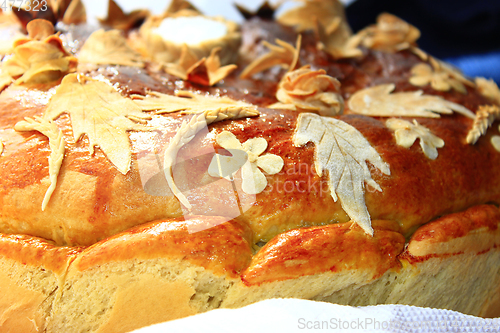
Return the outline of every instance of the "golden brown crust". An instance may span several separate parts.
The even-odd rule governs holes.
[[[98,150],[95,156],[90,156],[82,145],[69,146],[61,173],[61,181],[44,213],[39,208],[48,184],[41,181],[47,177],[47,140],[35,133],[23,134],[38,139],[21,141],[21,135],[12,131],[0,133],[0,139],[6,146],[2,158],[3,186],[0,195],[4,207],[1,218],[3,230],[14,233],[21,232],[52,239],[61,244],[76,244],[89,245],[103,238],[138,224],[158,219],[181,216],[180,206],[166,188],[164,197],[153,197],[143,191],[138,172],[134,170],[125,176],[121,175]],[[346,115],[338,118],[357,128],[367,139],[390,167],[391,175],[386,177],[374,169],[371,174],[383,191],[366,193],[367,207],[373,219],[388,219],[398,221],[406,234],[414,227],[428,222],[436,216],[463,210],[468,207],[486,202],[500,202],[499,178],[493,167],[500,162],[500,156],[485,138],[473,146],[464,142],[472,121],[460,115],[444,116],[439,119],[420,119],[421,123],[447,142],[445,148],[441,149],[439,159],[433,161],[425,158],[417,144],[408,149],[397,146],[392,133],[381,121],[364,116]],[[303,226],[304,221],[311,225],[349,221],[339,202],[333,202],[326,184],[326,177],[319,178],[313,167],[314,145],[303,148],[294,147],[291,139],[295,125],[296,114],[286,111],[263,110],[260,117],[217,124],[212,129],[215,133],[225,130],[232,131],[241,142],[253,137],[264,137],[268,142],[268,152],[284,157],[284,168],[280,173],[268,178],[269,187],[256,196],[256,202],[239,218],[252,226],[255,241],[268,240],[280,232]],[[224,207],[224,201],[217,203],[216,198],[226,198],[233,195],[232,187],[215,186],[202,195],[196,195],[191,198],[197,207]],[[191,183],[202,182],[211,158],[209,154],[202,163],[190,166]],[[194,141],[201,153],[216,144],[199,136]],[[22,216],[18,205],[13,205],[17,197],[37,193],[33,202],[23,202]],[[134,132],[131,141],[148,140],[151,134]],[[173,133],[169,132],[149,149],[162,149],[162,145]],[[180,150],[179,156],[193,156],[192,146]],[[72,171],[89,175],[88,180],[81,182]],[[73,205],[64,210],[68,202],[78,202],[82,197],[87,199],[80,205]],[[173,129],[180,119],[174,117],[170,122]],[[214,214],[214,212],[194,210],[195,214]],[[19,150],[12,155],[12,144]],[[13,122],[3,124],[13,127]],[[53,235],[54,230],[63,234]],[[106,190],[111,187],[113,195]],[[122,209],[127,206],[135,209]]]
[[[346,231],[345,225],[333,225],[301,229],[288,232],[289,238],[281,237],[281,243],[272,241],[268,244],[271,250],[262,249],[267,260],[261,260],[264,256],[258,253],[251,265],[242,275],[242,281],[229,289],[227,297],[223,304],[224,307],[238,307],[269,298],[297,297],[350,305],[403,304],[450,309],[473,315],[495,314],[499,310],[494,308],[497,303],[497,288],[500,277],[500,267],[496,264],[500,258],[499,247],[495,245],[476,253],[477,245],[483,237],[487,239],[491,233],[491,229],[475,226],[493,226],[499,222],[491,217],[497,216],[496,207],[481,205],[463,212],[443,217],[422,233],[417,230],[415,234],[422,234],[421,242],[434,243],[425,257],[411,257],[407,248],[395,258],[386,257],[377,249],[367,248],[365,242],[361,245],[342,235],[336,239],[348,239],[353,246],[347,250],[348,254],[341,253],[343,243],[339,241],[339,248],[332,252],[332,257],[325,260],[337,261],[338,270],[313,270],[317,263],[314,259],[319,253],[306,250],[320,247],[321,243],[317,243],[308,239],[297,249],[289,246],[293,240],[300,244],[301,237],[293,237],[293,233],[309,235],[310,231],[321,231],[336,227],[340,231]],[[386,236],[385,240],[402,237],[396,231],[391,221],[375,221],[375,239],[383,229]],[[292,269],[293,265],[286,272],[285,259],[300,257],[311,263],[310,275],[305,275],[309,271],[299,266],[299,272],[295,275]],[[363,253],[360,257],[373,259],[377,264],[357,265],[357,261],[350,265],[349,254],[357,252]],[[452,223],[459,225],[451,227],[467,232],[443,238],[439,236],[443,231],[448,229]],[[397,269],[387,269],[381,276],[378,264],[384,260]],[[461,251],[453,254],[442,253],[442,249],[450,248],[450,244],[462,247]],[[263,282],[249,283],[245,280],[246,276],[255,272]],[[400,243],[385,243],[388,249]],[[434,230],[438,238],[433,237]],[[342,261],[344,255],[348,260]],[[266,276],[273,279],[264,280]],[[303,266],[309,265],[303,261]],[[357,251],[356,245],[361,246]],[[311,252],[315,253],[309,258]]]
[[[28,265],[36,267],[42,267],[57,274],[63,274],[69,264],[76,255],[83,250],[79,247],[60,247],[55,245],[51,242],[38,238],[24,235],[14,235],[0,234],[0,256],[6,259],[13,260]]]
[[[195,265],[208,269],[216,274],[226,274],[230,276],[238,276],[241,271],[246,268],[251,258],[251,250],[250,246],[251,234],[246,226],[222,217],[209,217],[194,216],[181,219],[159,221],[133,228],[95,244],[83,251],[74,264],[77,270],[82,271],[108,263],[139,259],[143,260],[159,258],[168,258],[172,260],[185,260]]]
[[[432,255],[444,255],[455,254],[465,252],[479,253],[491,250],[500,244],[500,233],[499,229],[500,217],[500,212],[497,207],[490,205],[481,205],[475,206],[463,212],[448,215],[434,221],[421,227],[413,234],[407,247],[407,253],[413,257],[426,257]]]
[[[437,147],[438,157],[429,158],[415,140],[408,149],[399,145],[385,118],[358,115],[355,106],[332,119],[359,133],[390,171],[384,171],[373,162],[366,162],[373,183],[361,180],[361,193],[374,230],[373,237],[364,232],[328,184],[331,170],[320,175],[317,159],[320,144],[308,142],[299,147],[294,135],[300,121],[299,111],[271,110],[283,71],[264,72],[259,80],[242,80],[234,72],[215,87],[202,87],[158,71],[155,64],[145,62],[144,69],[126,67],[86,68],[80,74],[106,81],[117,89],[114,98],[126,100],[137,113],[122,115],[121,121],[145,120],[141,126],[125,126],[121,135],[131,141],[124,151],[132,153],[131,171],[115,168],[103,146],[89,153],[92,136],[72,137],[76,127],[66,110],[55,110],[57,127],[65,134],[65,155],[49,205],[42,212],[42,200],[50,184],[50,140],[37,131],[18,133],[13,127],[25,117],[43,116],[59,82],[44,85],[22,86],[11,85],[0,93],[0,142],[5,146],[0,156],[0,265],[5,268],[0,278],[14,292],[0,302],[0,325],[21,325],[25,331],[33,321],[38,331],[126,331],[162,320],[169,320],[223,306],[237,306],[271,297],[300,297],[360,305],[388,302],[453,308],[470,314],[497,315],[500,249],[500,210],[500,176],[497,171],[500,155],[489,141],[498,131],[490,129],[473,145],[465,141],[475,121],[468,112],[444,114],[436,118],[418,118],[418,123],[445,143]],[[261,115],[212,124],[179,150],[172,171],[181,181],[176,184],[192,207],[180,203],[174,188],[164,175],[168,147],[185,127],[185,114],[142,111],[130,98],[133,94],[148,95],[150,91],[174,95],[182,90],[215,96],[224,96],[254,104]],[[418,90],[409,80],[414,66],[426,62],[408,50],[389,54],[363,49],[360,58],[334,61],[324,52],[317,49],[317,40],[308,32],[304,33],[300,61],[340,81],[337,103],[362,89],[383,84],[394,86],[393,94]],[[215,154],[228,154],[216,137],[227,131],[241,144],[257,138],[267,144],[262,153],[283,160],[283,168],[265,174],[267,187],[255,195],[244,192],[243,172],[236,172],[232,181],[206,173]],[[470,83],[463,92],[434,90],[430,84],[421,88],[423,94],[441,97],[476,112],[481,106],[494,104]],[[245,48],[252,50],[242,64],[253,59],[262,51],[254,45],[263,37],[259,28],[243,28]],[[269,21],[264,26],[271,31],[266,38],[295,42],[296,34]],[[159,308],[149,312],[149,303],[161,297]],[[29,281],[24,277],[38,274],[42,283]],[[14,313],[29,317],[13,323]],[[464,275],[464,285],[454,282]],[[348,182],[355,183],[359,175],[354,175]],[[369,158],[353,163],[364,164]]]
[[[69,117],[63,114],[57,121],[67,140],[65,157],[59,178],[59,184],[45,212],[39,210],[45,191],[48,187],[48,140],[42,135],[34,132],[18,133],[11,128],[25,116],[42,115],[51,94],[50,85],[28,89],[11,86],[1,94],[0,138],[6,148],[0,159],[0,170],[4,176],[0,181],[0,202],[4,208],[0,214],[0,232],[24,233],[53,240],[60,245],[89,245],[139,224],[184,215],[182,208],[164,181],[157,197],[144,192],[139,173],[140,157],[157,152],[161,154],[184,118],[178,114],[168,115],[153,115],[149,124],[163,126],[162,132],[129,132],[134,156],[132,171],[123,177],[98,148],[93,156],[88,153],[88,140],[84,137],[76,142],[72,139]],[[466,144],[465,139],[473,121],[461,115],[445,115],[437,119],[420,118],[418,122],[445,141],[445,147],[439,150],[439,159],[431,160],[424,157],[417,143],[408,149],[397,145],[392,131],[386,128],[384,119],[353,115],[346,109],[346,114],[337,118],[357,128],[390,167],[391,175],[387,176],[372,168],[372,178],[382,187],[382,192],[366,192],[366,203],[372,219],[387,219],[397,221],[406,235],[438,216],[460,211],[472,206],[488,202],[500,203],[500,180],[494,171],[500,157],[489,142],[491,133],[474,145]],[[250,225],[254,234],[254,241],[268,241],[278,234],[298,227],[350,221],[340,203],[333,201],[326,182],[327,176],[319,177],[314,169],[314,145],[310,144],[300,148],[293,145],[292,137],[296,124],[297,112],[261,109],[261,117],[219,123],[211,126],[209,140],[200,135],[188,146],[180,150],[178,158],[193,157],[193,146],[201,155],[220,148],[211,138],[221,131],[230,131],[242,142],[255,137],[265,138],[268,143],[267,152],[283,157],[284,167],[279,174],[267,177],[268,186],[238,219]],[[353,92],[370,85],[393,82],[397,91],[416,90],[408,81],[411,67],[422,61],[408,51],[383,55],[388,63],[380,63],[378,51],[368,51],[362,58],[333,62],[323,53],[315,49],[314,38],[305,34],[303,46],[308,56],[307,62],[325,68],[328,74],[339,78],[342,84],[341,93],[346,99]],[[232,184],[222,180],[203,189],[198,187],[206,184],[206,170],[212,156],[208,155],[189,166],[190,179],[186,187],[197,188],[197,193],[188,198],[196,206],[191,214],[221,215],[220,211],[229,205],[229,198],[234,196]],[[125,96],[133,93],[146,94],[148,90],[172,94],[175,88],[175,79],[147,69],[143,73],[129,67],[116,70],[103,70],[87,73],[91,76],[103,76],[118,87]],[[234,76],[226,79],[224,84],[216,88],[204,88],[185,82],[183,88],[225,94],[237,100],[243,99],[260,106],[272,105],[279,76],[269,77],[262,81],[237,80]],[[470,86],[466,95],[451,91],[443,92],[423,87],[424,93],[443,97],[475,111],[479,106],[491,102]],[[271,23],[272,35],[281,36],[287,41],[294,42],[289,31]],[[27,196],[34,197],[33,201],[17,203]],[[22,103],[17,102],[19,92],[23,96]],[[251,34],[250,38],[260,38],[258,34]]]
[[[403,250],[405,241],[403,235],[390,230],[375,230],[374,236],[368,239],[361,228],[350,223],[344,223],[318,227],[298,229],[280,234],[267,244],[255,255],[249,268],[242,273],[242,279],[246,285],[251,285],[280,280],[297,278],[301,276],[318,274],[330,271],[337,272],[348,270],[368,270],[373,271],[373,276],[369,279],[376,279],[389,269],[398,268],[399,264],[396,258]]]
[[[53,243],[37,238],[24,235],[10,235],[0,234],[0,283],[3,291],[0,300],[0,332],[40,332],[45,330],[47,320],[56,292],[62,285],[68,267],[82,249],[77,247],[57,247]]]

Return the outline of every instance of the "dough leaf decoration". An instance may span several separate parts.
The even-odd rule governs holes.
[[[206,113],[212,117],[216,117],[216,121],[220,121],[228,118],[233,119],[245,117],[250,117],[260,115],[256,106],[242,101],[237,101],[227,97],[220,97],[206,96],[187,91],[177,91],[175,96],[156,92],[150,92],[148,96],[136,95],[131,96],[136,104],[144,111],[154,111],[158,114],[176,112],[180,112],[183,114],[193,114]]]
[[[82,0],[72,0],[66,8],[62,15],[62,19],[63,23],[70,25],[71,24],[82,24],[87,22],[86,10]],[[64,3],[64,1],[58,0],[60,1],[55,1],[60,3]]]
[[[150,14],[149,10],[142,9],[134,10],[129,13],[125,13],[117,4],[114,0],[108,0],[108,13],[105,19],[98,18],[99,22],[103,25],[108,26],[114,29],[122,30],[127,31],[131,29],[139,26]]]
[[[497,152],[500,152],[500,136],[496,135],[493,135],[490,140],[491,143],[494,148]]]
[[[476,77],[475,82],[479,91],[483,96],[488,98],[492,100],[498,104],[500,104],[500,90],[498,86],[495,82],[494,80],[490,79],[489,80],[483,77]]]
[[[57,185],[57,180],[64,156],[65,150],[65,142],[62,131],[59,129],[53,121],[37,117],[34,119],[26,117],[24,121],[18,122],[15,126],[15,131],[37,131],[49,138],[49,144],[51,152],[48,159],[49,163],[49,171],[50,185],[45,194],[42,204],[42,211],[44,211]]]
[[[420,145],[424,154],[430,159],[433,160],[438,157],[438,153],[437,148],[441,148],[444,147],[445,143],[442,139],[432,134],[430,130],[424,126],[420,125],[414,118],[413,123],[402,119],[392,118],[386,121],[386,126],[395,132],[395,136],[397,144],[405,148],[411,147],[418,138],[420,141]]]
[[[344,21],[346,21],[343,5],[339,0],[323,0],[319,1],[303,1],[301,6],[293,8],[285,12],[276,19],[281,24],[292,27],[298,32],[302,32],[308,30],[314,30],[316,27],[316,21],[321,23],[324,26],[329,26],[332,22],[338,18],[340,18]],[[345,24],[350,31],[347,21]]]
[[[178,63],[168,63],[164,64],[164,69],[167,73],[175,76],[179,78],[206,86],[212,86],[226,77],[238,67],[234,64],[223,66],[221,68],[221,63],[219,55],[218,55],[221,50],[221,47],[212,48],[209,58],[203,57],[202,59],[198,59],[197,55],[185,44],[183,44],[180,57]]]
[[[175,135],[170,141],[165,149],[163,165],[166,179],[173,193],[186,208],[191,209],[191,205],[183,193],[178,189],[172,176],[173,166],[175,165],[177,154],[181,148],[190,142],[203,128],[212,123],[228,119],[235,119],[256,116],[260,113],[254,105],[235,100],[225,97],[214,97],[204,96],[185,91],[179,91],[176,96],[168,95],[156,92],[151,92],[149,96],[134,95],[135,101],[140,108],[145,111],[157,111],[157,113],[163,113],[180,112],[186,114],[194,114],[190,121],[184,120]]]
[[[383,84],[361,90],[353,94],[348,101],[348,106],[352,112],[369,116],[388,117],[420,117],[439,118],[441,114],[452,114],[454,111],[472,119],[475,119],[475,114],[471,111],[463,106],[446,100],[438,96],[424,95],[422,91],[404,92],[391,93],[395,88],[395,84]]]
[[[390,175],[390,170],[388,164],[384,162],[378,153],[356,128],[338,119],[320,116],[312,113],[301,113],[298,119],[293,141],[296,146],[303,146],[309,142],[315,143],[315,171],[321,177],[326,170],[329,176],[328,185],[334,201],[340,200],[343,209],[352,220],[363,228],[367,234],[373,235],[373,230],[369,213],[365,203],[365,183],[378,191],[382,191],[381,187],[373,180],[366,162],[367,161],[386,175]]]
[[[113,30],[105,31],[101,29],[92,33],[85,42],[78,56],[80,62],[105,65],[108,64],[139,67],[144,67],[141,55],[128,46],[126,39],[119,30]]]
[[[336,17],[329,25],[324,27],[321,22],[317,21],[316,33],[318,41],[318,48],[327,52],[336,59],[348,58],[361,56],[363,53],[358,47],[361,41],[361,37],[358,35],[353,36],[351,30],[346,21],[341,19],[341,17]]]
[[[127,131],[138,130],[150,130],[146,126],[137,123],[151,118],[145,113],[130,99],[123,96],[107,83],[92,79],[82,75],[70,74],[64,77],[50,101],[44,116],[45,119],[55,119],[63,113],[70,115],[75,141],[79,140],[82,135],[87,134],[89,141],[89,153],[94,154],[94,146],[99,146],[110,161],[122,174],[126,174],[130,169],[131,159],[131,148]]]
[[[416,64],[411,70],[412,76],[408,81],[413,85],[421,87],[430,84],[433,89],[440,91],[448,91],[453,88],[455,90],[465,95],[467,91],[464,85],[459,81],[450,76],[447,72],[441,70],[433,69],[429,64],[423,63]]]
[[[483,105],[478,108],[474,121],[472,129],[468,133],[466,140],[468,144],[475,144],[480,137],[485,134],[488,128],[492,125],[494,121],[500,119],[500,108],[495,105]]]
[[[276,39],[276,46],[264,41],[261,43],[271,51],[256,59],[248,65],[240,75],[241,79],[249,78],[255,74],[275,66],[280,65],[288,69],[288,71],[292,71],[300,67],[299,60],[299,55],[301,44],[302,35],[298,35],[295,48],[294,46],[279,39]]]
[[[422,63],[417,64],[411,69],[412,77],[410,77],[409,82],[413,85],[421,87],[430,84],[433,89],[440,91],[447,91],[453,89],[463,94],[467,93],[466,85],[473,87],[476,85],[469,80],[465,78],[463,74],[457,69],[450,65],[433,57],[429,57],[428,60],[430,64]]]
[[[196,135],[200,131],[207,126],[206,115],[204,113],[193,116],[189,121],[183,121],[175,135],[170,141],[164,153],[164,157],[163,166],[166,179],[169,186],[175,196],[185,208],[192,209],[191,205],[183,193],[178,188],[172,175],[173,167],[176,162],[177,154],[181,148],[190,142]]]

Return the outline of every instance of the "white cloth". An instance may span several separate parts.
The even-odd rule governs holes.
[[[362,307],[353,307],[327,303],[295,299],[272,299],[253,304],[239,309],[219,309],[193,316],[147,327],[134,331],[136,333],[194,332],[215,333],[260,333],[271,332],[275,333],[312,332],[377,332],[433,333],[456,332],[500,332],[500,318],[494,319],[485,319],[462,314],[454,311],[437,309],[423,308],[401,305],[382,305]]]

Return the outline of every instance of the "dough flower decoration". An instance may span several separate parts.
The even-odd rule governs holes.
[[[491,79],[487,79],[483,77],[476,77],[475,81],[477,88],[481,94],[481,95],[494,101],[498,104],[500,104],[500,90],[497,84]]]
[[[221,48],[219,47],[212,49],[209,57],[200,59],[196,56],[188,46],[184,44],[182,50],[178,63],[168,63],[164,65],[164,71],[179,78],[206,86],[212,86],[222,80],[238,67],[233,64],[220,67],[221,65],[219,54]]]
[[[135,51],[127,44],[127,41],[120,30],[113,30],[105,31],[101,29],[92,33],[85,42],[78,55],[78,60],[82,63],[90,63],[100,65],[105,65],[107,64],[140,67],[144,67],[144,63],[140,54]]]
[[[99,22],[103,25],[115,29],[127,31],[131,29],[139,27],[145,20],[150,14],[149,10],[141,9],[134,10],[129,13],[125,13],[119,5],[113,0],[108,0],[108,13],[106,18],[102,19],[98,18]]]
[[[6,73],[14,79],[16,84],[31,83],[29,84],[46,83],[58,80],[67,74],[76,70],[77,59],[69,54],[65,49],[59,36],[54,35],[54,28],[52,24],[45,20],[37,19],[29,23],[27,27],[29,36],[14,41],[14,53],[12,57],[5,61],[2,68],[2,72]]]
[[[224,131],[216,135],[216,142],[223,148],[229,150],[237,150],[244,151],[247,155],[247,160],[241,168],[242,186],[242,190],[248,194],[257,194],[263,191],[267,186],[267,179],[263,172],[270,175],[273,175],[281,171],[284,165],[284,161],[280,156],[272,154],[266,154],[262,155],[267,148],[268,144],[264,138],[253,138],[241,143],[232,132]],[[213,158],[209,167],[208,172],[210,176],[215,177],[227,178],[228,176],[225,170],[233,168],[231,164],[238,162],[233,159],[227,159],[226,156],[216,154]]]
[[[178,91],[175,96],[168,95],[156,92],[151,92],[149,96],[133,95],[132,97],[137,106],[143,111],[156,111],[157,114],[179,112],[182,114],[192,115],[191,119],[183,121],[173,137],[165,148],[163,165],[166,179],[169,186],[175,196],[186,208],[191,209],[192,207],[186,197],[179,189],[175,183],[172,173],[177,157],[179,150],[190,142],[203,129],[210,124],[216,122],[226,120],[257,116],[260,114],[255,105],[233,100],[227,97],[219,97],[205,96],[186,91]]]
[[[500,107],[493,105],[483,105],[478,108],[476,113],[472,128],[468,133],[466,140],[468,144],[475,144],[480,137],[485,134],[488,128],[492,125],[494,121],[500,119]]]
[[[361,45],[371,49],[387,52],[396,52],[413,47],[420,36],[420,32],[417,28],[392,14],[382,13],[377,18],[377,23],[362,30],[357,34],[361,41]]]
[[[241,79],[249,78],[255,74],[275,66],[280,65],[289,71],[293,71],[299,67],[299,57],[302,35],[298,35],[295,47],[279,39],[275,39],[277,45],[273,45],[264,40],[262,44],[267,47],[270,51],[251,62],[240,75]]]
[[[351,31],[346,22],[339,17],[336,17],[330,24],[329,26],[323,26],[319,19],[317,22],[316,32],[318,41],[318,48],[325,51],[336,59],[349,58],[361,56],[362,52],[358,47],[361,41],[361,37],[358,35],[353,36]]]
[[[325,70],[312,70],[309,66],[305,66],[297,70],[289,72],[283,77],[279,85],[276,97],[279,102],[269,106],[269,108],[292,109],[290,110],[316,112],[324,116],[335,116],[341,114],[344,108],[344,101],[341,95],[339,94],[340,84],[338,80],[326,74]]]
[[[428,159],[435,160],[438,156],[437,148],[440,148],[444,147],[445,143],[442,139],[431,133],[429,129],[421,125],[414,119],[412,123],[403,119],[391,118],[386,121],[387,127],[395,132],[395,136],[397,144],[405,148],[410,148],[418,138],[420,141],[420,145],[423,152]]]
[[[400,92],[392,92],[395,88],[395,84],[383,84],[363,89],[358,91],[351,96],[348,101],[348,106],[351,112],[374,117],[394,117],[398,116],[405,117],[420,117],[439,118],[441,114],[452,114],[454,111],[474,120],[475,115],[472,111],[459,104],[448,101],[438,96],[428,95],[424,95],[422,91]]]
[[[433,89],[440,91],[448,91],[453,89],[463,94],[468,93],[464,83],[473,86],[474,84],[463,76],[459,71],[430,56],[429,60],[431,65],[424,63],[420,63],[414,66],[411,70],[412,75],[408,81],[413,85],[421,87],[430,84]]]

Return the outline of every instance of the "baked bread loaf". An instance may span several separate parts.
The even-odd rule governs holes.
[[[244,12],[246,19],[242,24],[206,17],[184,1],[174,1],[161,17],[143,11],[125,13],[111,0],[109,16],[101,22],[105,29],[95,29],[82,23],[86,15],[82,4],[77,0],[56,2],[43,13],[20,9],[17,18],[5,11],[0,18],[12,37],[11,46],[3,48],[0,103],[0,332],[125,332],[147,325],[223,307],[238,307],[268,298],[293,297],[355,305],[394,303],[450,309],[486,318],[500,316],[500,175],[500,137],[495,121],[500,115],[500,91],[493,81],[482,78],[471,79],[417,47],[418,29],[390,14],[382,14],[375,24],[353,35],[338,1],[306,1],[275,19],[266,5],[255,13]],[[188,30],[197,27],[195,36]]]

